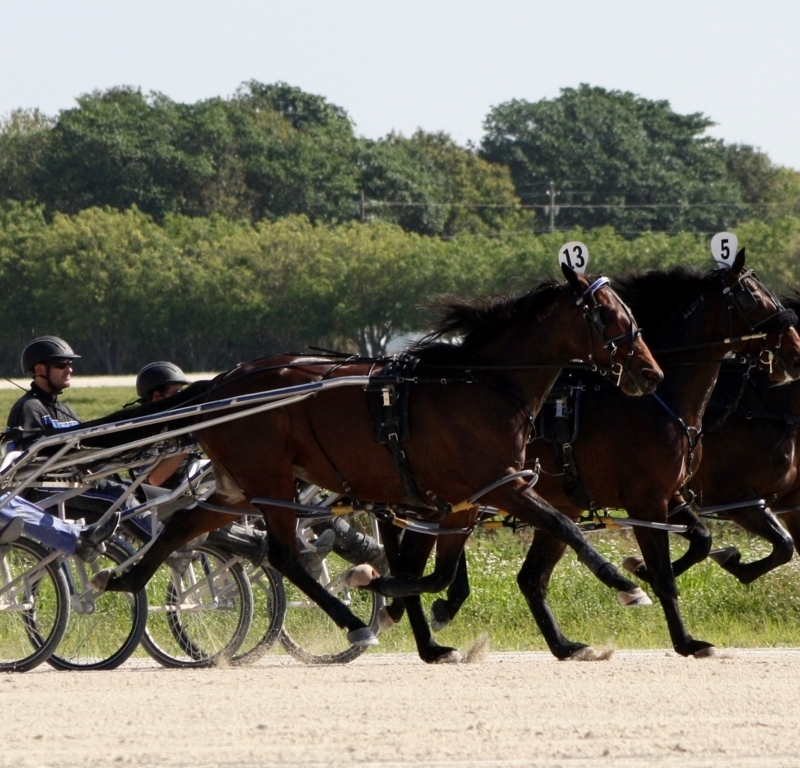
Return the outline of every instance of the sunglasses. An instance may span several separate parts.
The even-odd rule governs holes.
[[[57,362],[51,363],[51,367],[56,369],[63,370],[69,367],[71,368],[74,367],[72,361],[59,361]]]

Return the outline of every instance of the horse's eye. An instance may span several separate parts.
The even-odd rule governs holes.
[[[608,325],[614,322],[615,318],[615,313],[609,308],[605,306],[601,306],[599,309],[599,316],[604,325]]]

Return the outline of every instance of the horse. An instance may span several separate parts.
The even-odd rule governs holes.
[[[764,371],[753,371],[745,364],[735,362],[724,367],[714,391],[704,423],[704,457],[698,472],[689,484],[700,506],[727,506],[752,501],[752,506],[739,506],[721,511],[720,515],[770,543],[773,549],[763,558],[747,563],[741,562],[741,553],[734,545],[710,552],[710,557],[743,584],[748,584],[791,559],[796,545],[800,547],[800,509],[800,501],[800,381],[776,388]],[[782,298],[787,308],[800,313],[800,296]],[[780,516],[786,529],[769,507],[790,510]]]
[[[444,319],[428,341],[415,349],[413,371],[401,377],[408,388],[408,436],[394,452],[376,441],[373,396],[363,387],[320,388],[316,396],[272,410],[203,428],[204,416],[197,417],[197,438],[215,470],[216,490],[206,507],[173,516],[149,551],[127,572],[116,576],[106,573],[94,583],[110,591],[135,591],[147,582],[162,561],[181,545],[230,521],[230,508],[264,512],[270,563],[325,611],[355,645],[376,645],[376,633],[313,579],[302,566],[295,537],[296,511],[285,505],[294,499],[297,479],[339,492],[362,505],[371,502],[399,505],[460,533],[440,536],[436,570],[452,572],[479,511],[474,503],[461,503],[477,494],[564,540],[605,585],[626,593],[640,589],[591,548],[579,528],[550,507],[529,486],[522,472],[532,420],[563,366],[571,360],[583,360],[613,377],[628,396],[652,393],[663,375],[642,339],[634,318],[603,277],[593,281],[563,265],[566,284],[547,281],[520,298],[490,301],[482,305],[453,302],[446,307]],[[378,362],[285,355],[244,364],[212,381],[161,402],[172,409],[200,396],[210,401],[313,382],[334,382],[343,377],[375,375],[381,371]],[[392,596],[425,591],[430,585],[416,575],[410,578],[385,577],[372,581],[371,588]],[[455,650],[436,646],[426,657],[427,662],[451,658]],[[461,341],[443,342],[445,334],[461,334]]]
[[[564,470],[551,449],[537,440],[529,451],[529,460],[538,461],[541,469],[537,491],[573,522],[587,509],[607,508],[627,510],[629,517],[651,523],[686,522],[689,548],[683,557],[671,564],[667,530],[641,526],[633,529],[643,556],[627,559],[623,566],[650,585],[663,607],[674,651],[683,656],[713,655],[713,644],[691,637],[681,618],[675,576],[708,554],[712,543],[708,529],[685,503],[684,488],[702,463],[701,422],[725,353],[732,352],[770,368],[769,380],[778,385],[799,378],[800,338],[793,326],[795,319],[745,266],[745,253],[741,250],[730,268],[706,274],[687,269],[657,270],[615,281],[615,287],[632,309],[666,374],[657,394],[637,399],[621,398],[618,392],[593,376],[583,376],[579,435],[570,448],[581,481],[567,490],[562,481]],[[600,659],[584,644],[568,640],[560,630],[546,602],[547,588],[554,568],[566,549],[548,530],[535,530],[533,541],[517,580],[552,653],[558,658]],[[432,604],[435,627],[449,623],[469,593],[464,560],[447,597]],[[399,613],[390,605],[392,619]]]

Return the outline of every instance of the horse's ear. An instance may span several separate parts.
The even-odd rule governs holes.
[[[744,247],[739,250],[731,267],[731,271],[735,273],[739,273],[743,270],[745,262],[745,249]]]
[[[576,293],[580,295],[583,291],[585,287],[581,282],[580,278],[574,270],[563,262],[561,265],[562,271],[567,281]]]

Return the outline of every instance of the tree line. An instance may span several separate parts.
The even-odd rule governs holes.
[[[557,253],[564,241],[584,240],[591,253],[591,273],[617,275],[631,270],[687,263],[712,268],[708,237],[690,234],[649,233],[630,240],[609,227],[539,235],[523,230],[503,238],[481,233],[442,239],[406,231],[399,223],[350,221],[334,225],[315,223],[308,216],[290,215],[271,221],[231,220],[219,214],[203,217],[168,214],[160,221],[138,209],[89,208],[73,214],[48,214],[41,204],[0,202],[0,286],[4,300],[4,321],[0,329],[0,363],[3,375],[19,377],[19,353],[31,337],[51,333],[64,337],[82,357],[78,373],[126,373],[156,359],[171,359],[189,371],[228,369],[238,362],[285,351],[307,351],[309,344],[369,355],[383,354],[392,339],[428,330],[436,315],[427,305],[445,294],[467,299],[498,294],[518,294],[550,276],[558,276]],[[786,217],[769,222],[753,221],[736,228],[740,244],[747,247],[748,261],[769,285],[784,292],[800,285],[800,217]]]
[[[767,155],[748,145],[729,145],[705,135],[713,121],[701,114],[680,115],[668,103],[587,85],[563,89],[559,97],[532,102],[517,99],[495,106],[487,116],[480,146],[459,147],[447,134],[418,131],[409,138],[394,133],[376,141],[357,136],[353,121],[343,108],[285,83],[265,84],[253,81],[243,84],[234,95],[185,104],[129,86],[78,96],[76,106],[49,117],[34,109],[17,109],[0,122],[0,200],[37,203],[50,221],[57,213],[75,215],[89,208],[137,209],[162,224],[172,215],[272,223],[288,216],[304,216],[314,224],[341,225],[351,221],[393,223],[409,233],[440,237],[501,234],[549,229],[551,218],[559,229],[611,226],[628,237],[646,231],[720,231],[753,219],[770,220],[800,213],[800,172],[775,166]]]

